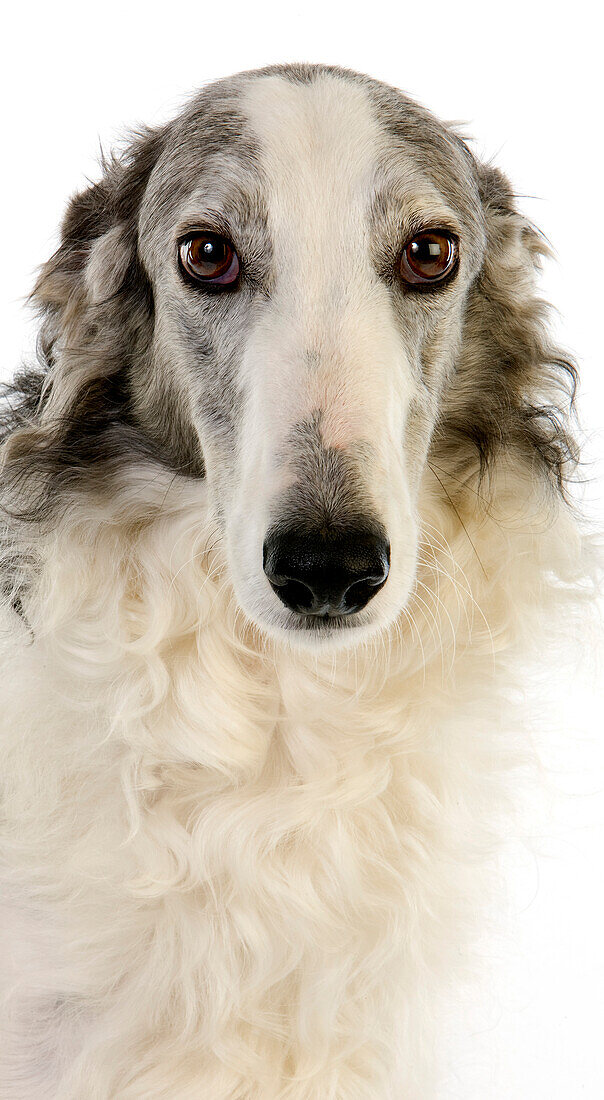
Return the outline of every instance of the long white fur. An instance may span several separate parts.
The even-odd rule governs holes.
[[[19,821],[5,897],[22,953],[15,955],[7,1008],[9,1038],[3,1047],[3,1096],[14,1098],[212,1097],[218,1100],[353,1100],[431,1095],[433,995],[444,965],[449,978],[484,887],[478,868],[508,794],[506,774],[524,755],[509,731],[510,660],[521,636],[543,627],[542,612],[553,604],[548,571],[572,573],[578,544],[565,515],[547,515],[517,474],[501,484],[495,510],[477,509],[469,538],[463,519],[426,485],[422,502],[422,555],[416,596],[397,626],[353,652],[317,656],[268,641],[246,622],[237,607],[204,501],[205,487],[171,483],[142,469],[105,508],[72,510],[42,547],[44,586],[30,612],[37,643],[6,621],[2,723],[9,781],[7,816]]]

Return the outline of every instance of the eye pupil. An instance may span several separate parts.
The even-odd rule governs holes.
[[[400,262],[400,272],[404,281],[411,285],[429,284],[443,280],[454,268],[458,254],[456,239],[446,230],[434,230],[421,232],[406,244]]]
[[[191,280],[201,284],[216,286],[227,286],[235,283],[239,275],[240,265],[238,256],[232,243],[226,238],[208,231],[200,231],[190,235],[180,242],[178,255],[181,271]]]

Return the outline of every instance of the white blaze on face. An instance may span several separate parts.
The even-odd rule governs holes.
[[[274,75],[252,82],[242,104],[260,149],[260,164],[266,196],[270,232],[274,253],[274,287],[270,307],[250,344],[248,360],[250,392],[263,390],[284,430],[322,410],[325,444],[342,447],[368,435],[374,419],[383,428],[385,373],[394,356],[401,355],[400,344],[396,341],[388,296],[372,269],[368,217],[376,164],[385,142],[363,89],[341,79],[326,75],[309,84],[298,84]]]
[[[247,401],[241,441],[239,490],[234,505],[231,545],[250,584],[255,582],[259,547],[281,491],[293,475],[287,465],[287,441],[294,426],[320,416],[323,445],[344,450],[361,441],[370,443],[375,457],[362,473],[372,510],[388,529],[410,510],[401,452],[406,413],[414,388],[413,375],[395,325],[390,292],[377,276],[372,263],[369,216],[376,167],[386,144],[364,89],[340,78],[324,74],[307,85],[272,75],[252,81],[240,104],[257,145],[273,253],[273,283],[270,297],[250,335],[243,360],[243,383]]]

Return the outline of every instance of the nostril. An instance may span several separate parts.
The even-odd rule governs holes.
[[[348,586],[343,597],[345,612],[349,614],[364,607],[372,597],[385,584],[389,571],[389,546],[385,545],[381,566],[372,573],[363,576]]]
[[[334,617],[352,614],[362,609],[377,593],[386,581],[389,572],[390,548],[381,531],[369,528],[356,528],[334,532],[301,531],[280,533],[276,530],[268,534],[263,550],[263,563],[264,571],[274,592],[289,609],[305,615]]]
[[[267,573],[268,578],[274,590],[277,590],[278,597],[290,608],[303,611],[311,614],[315,599],[312,589],[301,581],[281,576],[270,575]]]
[[[379,572],[376,572],[363,578],[366,583],[373,587],[383,584],[388,576],[390,566],[389,561],[389,546],[388,548],[388,556],[384,558],[383,565]]]

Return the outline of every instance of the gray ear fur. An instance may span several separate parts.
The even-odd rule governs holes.
[[[96,306],[105,299],[117,294],[124,283],[128,270],[133,258],[132,241],[127,227],[122,223],[118,223],[107,231],[92,244],[84,275],[85,283],[91,303]]]
[[[54,340],[60,335],[65,345],[76,328],[79,344],[83,334],[96,319],[95,310],[122,291],[135,292],[137,288],[133,270],[137,263],[137,213],[149,176],[162,148],[164,138],[162,131],[145,131],[138,134],[122,156],[103,161],[104,172],[100,181],[74,197],[69,204],[63,221],[59,248],[43,267],[33,292],[33,299],[40,309],[44,319],[43,336],[45,353],[51,351]],[[103,316],[104,323],[112,318]],[[136,274],[140,281],[140,268]]]
[[[11,406],[4,429],[9,436],[4,445],[5,484],[20,478],[20,502],[26,500],[25,485],[30,486],[28,510],[46,509],[66,482],[75,486],[82,475],[97,478],[111,457],[141,443],[131,417],[128,376],[131,363],[144,354],[153,333],[153,293],[137,253],[137,214],[147,181],[163,145],[163,131],[146,131],[135,138],[121,157],[104,161],[101,181],[71,199],[62,226],[60,247],[41,269],[32,297],[42,317],[39,341],[40,367],[17,374],[12,389],[19,403]]]
[[[448,451],[448,459],[461,467],[478,463],[481,477],[503,449],[510,449],[562,491],[576,466],[576,448],[567,424],[576,386],[576,368],[570,359],[551,341],[548,324],[548,308],[536,291],[536,274],[549,250],[543,238],[516,208],[512,190],[504,174],[494,167],[476,166],[487,234],[485,260],[468,297],[462,345],[435,439],[435,446]]]

